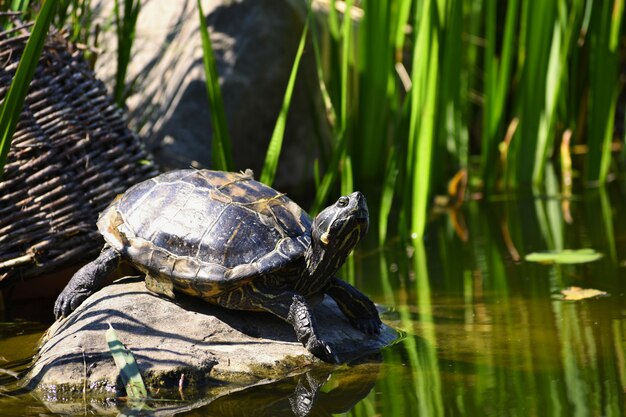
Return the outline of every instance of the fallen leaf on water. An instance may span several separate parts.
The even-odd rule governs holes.
[[[572,264],[592,262],[602,258],[603,254],[595,251],[594,249],[587,248],[583,249],[573,250],[569,249],[558,251],[537,252],[526,255],[525,260],[531,262],[535,262],[545,264],[551,264],[555,263],[560,264]]]
[[[563,300],[579,300],[598,297],[606,296],[610,295],[608,293],[595,289],[572,286],[561,291],[563,295]]]

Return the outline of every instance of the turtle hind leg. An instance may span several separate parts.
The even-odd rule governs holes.
[[[60,294],[55,302],[54,311],[56,320],[67,316],[74,310],[88,297],[103,286],[106,279],[117,267],[121,258],[120,253],[106,244],[100,254],[95,260],[87,264],[77,271]]]
[[[160,294],[172,299],[176,299],[176,296],[174,292],[174,285],[172,279],[166,279],[159,275],[155,274],[146,273],[145,280],[145,284],[147,289],[155,293]]]
[[[293,326],[297,338],[309,352],[323,361],[331,363],[339,363],[339,359],[331,346],[320,338],[317,329],[317,325],[315,317],[308,303],[304,297],[298,294],[289,292],[285,292],[277,296],[262,300],[259,304],[260,308],[273,314],[281,318],[289,323]]]

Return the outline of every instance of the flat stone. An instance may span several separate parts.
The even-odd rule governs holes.
[[[123,385],[118,381],[119,375],[104,338],[110,322],[119,338],[134,355],[149,392],[178,388],[181,376],[188,387],[234,384],[240,387],[264,383],[303,373],[317,365],[328,366],[312,356],[296,339],[292,326],[270,314],[227,310],[193,298],[182,296],[176,300],[163,298],[148,291],[140,277],[128,277],[117,281],[92,295],[67,318],[57,322],[50,328],[29,376],[30,385],[45,401],[66,400],[83,396],[85,390],[90,397],[123,395]],[[335,348],[342,362],[350,362],[377,351],[393,342],[398,336],[396,331],[384,324],[380,336],[368,336],[353,328],[339,310],[334,301],[327,297],[314,309],[324,338]]]

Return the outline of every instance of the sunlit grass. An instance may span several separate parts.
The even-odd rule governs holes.
[[[550,160],[559,157],[560,140],[565,130],[571,129],[575,141],[570,144],[590,143],[585,165],[575,167],[590,184],[606,182],[611,159],[615,106],[620,90],[617,68],[619,47],[623,48],[623,0],[601,3],[582,0],[539,3],[521,0],[504,3],[489,0],[477,6],[451,1],[402,1],[378,2],[364,0],[352,6],[359,8],[362,18],[356,19],[348,12],[352,3],[346,1],[342,19],[334,9],[340,2],[329,2],[328,27],[330,42],[328,61],[318,64],[341,120],[348,120],[347,128],[335,130],[338,143],[347,143],[341,158],[331,160],[326,167],[326,174],[342,169],[346,158],[352,158],[355,188],[379,189],[381,197],[379,226],[384,237],[387,233],[387,223],[393,215],[390,206],[403,207],[396,222],[415,237],[423,234],[433,193],[441,191],[458,168],[468,168],[472,186],[489,194],[511,189],[544,187],[545,167]],[[346,16],[352,16],[356,53],[342,47]],[[329,194],[327,183],[322,181],[314,207],[318,209]],[[353,60],[349,75],[345,77],[343,63]]]
[[[141,6],[141,0],[123,0],[123,14],[121,14],[120,7],[120,0],[114,0],[114,10],[117,38],[117,68],[113,93],[114,99],[118,106],[123,107],[127,96],[126,79],[126,75],[131,56],[131,51],[135,36],[135,30]],[[78,9],[74,6],[73,10]]]
[[[230,171],[234,169],[232,159],[232,155],[230,137],[219,81],[216,64],[211,41],[206,24],[204,12],[200,0],[198,0],[197,4],[200,32],[202,42],[204,67],[205,71],[207,92],[211,112],[212,132],[212,168],[219,170],[225,170]]]
[[[372,0],[310,0],[309,17],[323,4],[327,10],[310,21],[309,36],[303,38],[295,58],[290,81],[266,156],[261,179],[271,184],[277,171],[283,142],[293,79],[302,53],[314,53],[322,100],[332,136],[330,143],[318,145],[320,159],[314,162],[315,196],[310,212],[315,213],[349,187],[368,191],[373,221],[379,227],[380,244],[388,234],[423,235],[433,195],[445,191],[447,182],[461,169],[468,171],[470,188],[487,196],[513,189],[545,189],[546,165],[561,158],[565,185],[573,178],[583,178],[586,184],[603,184],[625,165],[613,163],[613,144],[624,139],[614,137],[617,98],[624,92],[618,73],[624,62],[624,0],[598,1],[580,0],[539,3],[528,0],[514,0],[504,3],[491,0],[472,4],[448,0],[391,0],[387,2]],[[233,166],[229,134],[214,58],[203,11],[198,7],[213,131],[212,166],[216,169],[243,169]],[[139,10],[139,1],[116,0],[114,10],[119,57],[114,97],[121,106],[128,91],[125,82]],[[59,8],[53,24],[70,28],[71,39],[85,44],[95,39],[90,0],[59,0]],[[37,2],[16,0],[3,5],[3,9],[21,10],[28,19],[32,10],[38,10]],[[585,158],[570,158],[569,147],[587,145]],[[389,224],[399,225],[397,230],[389,230]],[[569,185],[561,193],[572,193]]]
[[[307,20],[301,37],[285,92],[283,101],[267,151],[265,156],[265,160],[260,179],[264,183],[271,186],[273,184],[277,169],[281,152],[284,136],[286,123],[292,96],[300,62],[308,34],[308,20]]]

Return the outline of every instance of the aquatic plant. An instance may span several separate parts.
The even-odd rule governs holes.
[[[625,83],[618,76],[626,51],[624,16],[624,1],[560,0],[543,4],[526,0],[503,2],[487,0],[470,4],[453,0],[392,0],[385,2],[370,0],[307,0],[311,18],[304,48],[314,53],[319,84],[332,137],[330,146],[319,145],[320,159],[314,163],[315,196],[311,212],[315,212],[325,205],[331,194],[354,187],[367,190],[371,200],[382,243],[389,232],[390,221],[402,235],[418,237],[424,233],[433,195],[445,193],[446,183],[459,171],[466,172],[470,189],[488,196],[507,190],[543,189],[547,169],[555,163],[558,175],[561,168],[564,184],[571,184],[571,178],[584,178],[585,184],[600,185],[622,170],[623,138],[616,138],[615,119],[625,117],[615,112]],[[213,127],[213,166],[218,169],[233,169],[228,130],[214,60],[201,6],[198,1]],[[117,0],[114,8],[120,55],[114,94],[120,105],[124,105],[125,78],[135,26],[139,15],[139,2],[124,0],[123,9]],[[60,0],[54,25],[69,26],[75,40],[88,43],[93,30],[89,0]],[[292,90],[288,87],[265,160],[263,179],[272,183],[282,148],[285,122]],[[17,0],[4,6],[31,16],[38,2]],[[295,56],[291,76],[295,77],[299,57]],[[570,185],[564,185],[563,195],[571,193]]]

